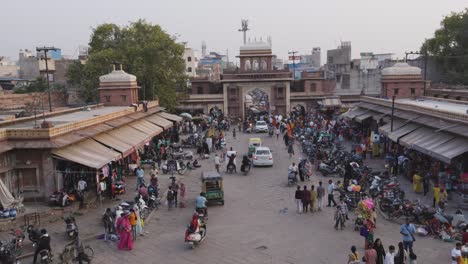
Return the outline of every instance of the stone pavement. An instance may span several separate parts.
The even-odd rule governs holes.
[[[118,251],[115,244],[96,240],[87,242],[94,248],[96,255],[93,263],[147,263],[181,264],[188,263],[195,264],[218,263],[222,264],[247,263],[293,263],[297,264],[308,263],[346,263],[350,246],[355,244],[362,256],[364,240],[357,232],[353,231],[353,222],[349,221],[344,231],[336,231],[333,227],[334,208],[326,208],[320,212],[299,215],[295,211],[294,195],[295,189],[287,187],[287,168],[293,160],[298,161],[299,152],[291,161],[282,142],[262,134],[263,144],[273,150],[275,165],[270,168],[255,168],[246,176],[239,174],[225,175],[225,206],[210,206],[206,240],[197,248],[191,251],[184,243],[183,238],[186,226],[193,212],[194,200],[200,191],[199,177],[202,170],[214,170],[214,165],[212,159],[201,161],[203,167],[184,176],[183,180],[187,187],[187,208],[180,208],[170,211],[161,209],[154,214],[150,222],[145,225],[146,235],[136,241],[135,249],[131,251]],[[417,237],[414,250],[418,256],[418,263],[448,263],[450,259],[450,250],[455,245],[430,238]],[[381,238],[386,249],[391,244],[396,245],[401,239],[398,225],[378,217],[375,238]],[[228,132],[227,147],[233,146],[240,154],[247,152],[247,140],[251,135],[239,133],[234,141]],[[309,187],[320,180],[325,183],[329,180],[314,172],[311,182],[306,183]],[[101,218],[94,214],[87,214],[96,221]],[[63,232],[64,226],[61,222],[59,232]]]

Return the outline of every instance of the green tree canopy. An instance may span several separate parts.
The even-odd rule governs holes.
[[[71,83],[81,88],[80,96],[89,103],[97,100],[97,89],[99,85],[99,76],[109,73],[112,63],[117,62],[122,64],[125,71],[136,76],[138,84],[142,87],[140,91],[140,98],[151,99],[157,95],[162,106],[173,108],[176,104],[176,87],[183,89],[186,85],[185,64],[183,58],[184,46],[175,42],[174,38],[161,29],[160,25],[154,25],[143,20],[139,20],[121,28],[114,24],[103,24],[94,29],[89,45],[90,47],[88,61],[84,64],[77,62],[69,67],[67,75]]]
[[[435,31],[434,37],[426,40],[421,47],[421,53],[428,53],[429,56],[433,56],[437,65],[441,69],[443,73],[447,75],[450,83],[461,84],[459,83],[468,84],[468,8],[463,11],[458,13],[452,13],[444,18],[441,23],[441,27]]]

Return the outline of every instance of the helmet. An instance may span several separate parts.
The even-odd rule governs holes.
[[[41,234],[46,234],[47,232],[47,230],[46,229],[42,229],[40,230]]]

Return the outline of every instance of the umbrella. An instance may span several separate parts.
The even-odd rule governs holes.
[[[191,120],[192,119],[192,115],[188,113],[181,113],[180,116]]]

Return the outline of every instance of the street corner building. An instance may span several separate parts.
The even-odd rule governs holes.
[[[150,101],[138,101],[138,89],[136,77],[123,71],[114,69],[112,72],[100,77],[99,104],[75,108],[67,108],[34,116],[14,119],[0,122],[0,185],[2,192],[0,200],[4,209],[8,209],[8,201],[5,197],[22,197],[27,201],[38,201],[45,200],[56,191],[72,192],[80,179],[86,180],[91,193],[99,193],[108,188],[102,178],[110,175],[110,170],[115,170],[121,175],[139,164],[140,160],[139,154],[144,147],[152,143],[158,137],[170,132],[172,127],[182,120],[181,117],[167,113],[159,105],[158,100]]]

